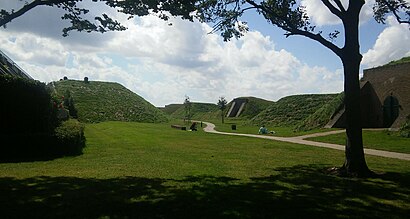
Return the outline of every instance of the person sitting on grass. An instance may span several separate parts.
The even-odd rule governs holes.
[[[194,121],[190,127],[190,130],[193,131],[197,131],[197,126],[196,128],[197,123],[195,122]]]
[[[275,132],[274,131],[270,131],[270,133],[267,128],[263,125],[262,125],[259,130],[258,133],[259,134],[274,134]]]

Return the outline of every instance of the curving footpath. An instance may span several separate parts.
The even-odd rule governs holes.
[[[207,125],[203,130],[206,132],[211,133],[227,135],[240,136],[260,138],[292,143],[299,144],[307,145],[326,148],[334,149],[344,151],[346,146],[336,144],[317,142],[306,140],[304,139],[311,137],[323,136],[340,133],[345,132],[345,130],[339,130],[320,133],[316,133],[307,135],[292,137],[281,137],[265,135],[246,134],[238,133],[234,133],[220,132],[215,130],[215,125],[211,123],[207,122],[202,122]],[[401,153],[385,151],[372,149],[364,149],[365,154],[384,157],[410,161],[410,154]]]

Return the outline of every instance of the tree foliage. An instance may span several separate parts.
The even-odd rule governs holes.
[[[113,19],[108,15],[104,13],[93,18],[87,17],[91,9],[86,8],[81,3],[90,1],[80,0],[32,0],[30,1],[24,1],[23,7],[9,10],[1,9],[0,12],[0,27],[6,27],[7,24],[16,18],[24,14],[34,8],[40,6],[46,6],[59,8],[65,11],[65,14],[60,18],[70,21],[70,26],[63,28],[63,36],[68,36],[69,32],[73,30],[83,32],[98,32],[103,33],[109,31],[121,31],[126,30],[126,27],[116,20]],[[149,14],[154,14],[164,20],[169,20],[169,15],[174,16],[179,16],[184,19],[193,20],[193,16],[191,14],[195,9],[194,0],[92,0],[92,3],[103,3],[108,6],[114,8],[119,12],[129,15],[129,19],[135,16],[145,16]]]
[[[224,112],[227,106],[227,99],[226,101],[225,97],[220,97],[217,103],[218,107],[221,111],[221,115],[222,123],[224,123],[224,119],[225,115]]]

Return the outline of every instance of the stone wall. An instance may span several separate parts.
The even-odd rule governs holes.
[[[402,125],[405,120],[406,116],[410,115],[410,63],[403,63],[389,66],[385,66],[369,69],[364,70],[364,74],[361,80],[370,82],[371,85],[379,99],[381,104],[383,105],[384,101],[391,96],[397,98],[399,102],[399,113],[398,117],[391,126],[391,128],[398,128]]]

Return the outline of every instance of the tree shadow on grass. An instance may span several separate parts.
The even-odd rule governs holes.
[[[108,179],[86,179],[70,177],[40,177],[24,179],[6,178],[0,178],[0,218],[7,218],[222,218],[318,218],[322,217],[393,218],[406,218],[409,214],[410,202],[409,173],[403,174],[387,173],[376,179],[356,179],[342,178],[325,174],[322,166],[296,166],[275,169],[272,176],[242,180],[225,177],[203,176],[190,176],[180,180],[168,179],[131,177]]]

